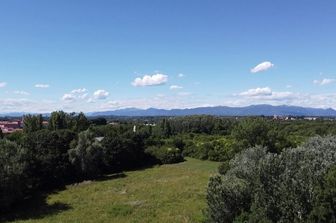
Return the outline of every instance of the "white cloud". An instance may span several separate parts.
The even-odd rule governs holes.
[[[331,79],[325,78],[326,79],[318,80],[314,80],[313,83],[317,85],[324,86],[322,85],[327,85],[335,82],[336,81],[335,79]]]
[[[17,91],[19,90],[12,92],[15,94],[22,95],[26,95],[26,96],[31,94],[25,91]]]
[[[243,96],[253,96],[251,97],[258,96],[265,96],[265,95],[267,96],[272,95],[272,91],[271,88],[267,87],[263,87],[265,88],[260,88],[250,89],[244,92],[242,92],[238,95]]]
[[[165,84],[168,80],[168,76],[163,74],[158,74],[160,73],[149,76],[151,75],[146,75],[141,78],[141,77],[136,78],[132,83],[132,85],[136,87],[151,86],[161,85]]]
[[[181,89],[184,87],[177,85],[171,85],[170,88],[170,90],[176,90]]]
[[[260,72],[265,71],[273,67],[275,65],[271,63],[272,62],[266,61],[264,62],[263,62],[259,64],[250,70],[252,74],[253,73],[257,73]]]
[[[185,75],[183,73],[179,73],[178,76],[179,78],[183,78]]]
[[[35,84],[35,87],[38,88],[48,88],[51,86],[48,84]]]
[[[87,92],[87,89],[83,88],[78,88],[80,89],[75,89],[71,91],[71,93],[75,93],[76,94],[77,93],[78,94]]]
[[[285,104],[287,103],[298,95],[288,91],[282,91],[278,92],[272,91],[272,89],[268,87],[263,87],[265,88],[260,88],[250,89],[244,92],[242,92],[234,96],[238,96],[237,101],[238,104],[240,100],[246,102],[244,103],[256,104],[260,103],[260,102],[268,104],[272,104],[280,102],[282,102]]]
[[[7,83],[5,82],[0,82],[0,88],[6,87]]]
[[[72,102],[77,98],[72,94],[64,94],[62,98],[63,101]]]
[[[85,94],[78,95],[78,98],[83,99],[87,99],[89,95],[88,93],[83,93]]]
[[[94,98],[97,99],[102,100],[107,98],[109,94],[110,93],[105,90],[98,90],[94,92]]]

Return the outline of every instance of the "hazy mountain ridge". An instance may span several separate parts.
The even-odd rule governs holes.
[[[186,109],[158,109],[154,108],[144,109],[129,108],[112,111],[96,112],[88,113],[89,116],[174,116],[197,115],[207,115],[230,116],[262,116],[260,115],[269,116],[277,115],[280,116],[322,116],[326,117],[331,116],[336,116],[336,110],[330,108],[326,109],[318,108],[310,108],[295,106],[289,106],[283,105],[279,106],[265,105],[250,105],[252,106],[240,107],[217,106],[215,107],[202,107]]]
[[[176,116],[199,115],[206,115],[229,116],[262,116],[260,115],[269,116],[277,115],[280,116],[311,116],[332,117],[336,117],[336,110],[330,108],[326,109],[318,108],[312,108],[296,106],[289,106],[285,105],[277,106],[268,105],[264,104],[265,105],[254,105],[243,107],[216,106],[214,107],[201,107],[186,109],[162,109],[152,108],[146,109],[130,108],[120,109],[112,111],[104,111],[90,112],[85,114],[88,116],[155,116]],[[20,117],[24,115],[29,114],[28,112],[9,112],[7,113],[0,113],[0,117]],[[43,116],[49,116],[49,113],[43,113]],[[36,113],[30,113],[33,114],[38,114]]]

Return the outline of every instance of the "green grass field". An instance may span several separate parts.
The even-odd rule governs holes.
[[[197,160],[188,158],[186,162],[172,165],[165,165],[142,170],[126,172],[123,174],[113,176],[107,176],[105,180],[90,182],[86,182],[76,185],[67,186],[65,190],[49,195],[43,198],[39,201],[42,205],[35,207],[35,205],[25,208],[17,213],[14,222],[29,222],[33,223],[44,222],[66,223],[71,222],[97,222],[135,223],[158,222],[162,223],[195,222],[202,222],[203,218],[203,211],[206,207],[206,188],[209,177],[217,171],[218,163],[214,162]]]

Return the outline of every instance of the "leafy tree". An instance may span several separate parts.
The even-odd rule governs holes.
[[[336,222],[336,166],[334,166],[328,170],[320,184],[316,186],[315,191],[316,191],[316,195],[314,200],[313,209],[310,214],[309,218],[309,222],[327,223],[328,222]]]
[[[42,115],[25,115],[23,118],[23,128],[24,132],[28,133],[30,132],[34,132],[43,129],[43,119]]]
[[[74,130],[77,132],[79,132],[87,130],[90,124],[88,120],[84,114],[84,112],[83,114],[82,112],[77,115],[79,116],[76,116],[75,121]]]
[[[107,120],[104,118],[100,117],[98,118],[92,119],[91,122],[92,124],[97,125],[106,125],[107,124]]]
[[[249,187],[248,182],[235,176],[229,175],[225,177],[215,176],[210,179],[208,186],[207,194],[208,210],[207,212],[208,222],[215,223],[227,222],[231,222],[245,210],[248,210],[250,203],[250,191]]]
[[[49,130],[56,130],[69,128],[71,123],[70,122],[70,115],[65,113],[66,112],[60,111],[54,111],[56,112],[52,112],[50,117],[49,120],[49,127],[48,125]]]
[[[90,179],[94,178],[98,176],[102,173],[102,166],[103,149],[101,143],[97,140],[95,135],[91,130],[87,130],[80,133],[79,132],[77,146],[69,151],[70,159],[71,163],[76,166],[81,176],[85,179]]]
[[[6,140],[0,140],[0,212],[1,212],[9,208],[14,203],[24,198],[29,180],[27,179],[26,172],[28,164],[27,155],[27,150],[13,142]]]
[[[75,139],[75,135],[72,131],[68,130],[64,130],[52,131],[46,129],[39,131],[35,132],[25,135],[23,142],[24,146],[29,149],[30,158],[30,162],[29,171],[30,177],[35,186],[33,187],[44,187],[46,186],[51,187],[61,185],[68,181],[75,178],[74,173],[72,169],[71,163],[69,161],[68,152],[70,148],[70,143]]]
[[[178,163],[184,161],[181,150],[177,148],[168,147],[162,146],[164,147],[151,147],[147,148],[145,152],[149,154],[155,158],[160,164],[167,164]]]
[[[268,143],[269,138],[268,137],[268,133],[270,129],[270,125],[267,122],[267,121],[261,118],[250,118],[240,121],[239,124],[233,129],[232,133],[233,137],[239,142],[241,143],[244,148],[252,147],[258,145],[266,146]]]
[[[334,174],[332,170],[324,177],[327,171],[336,164],[336,137],[329,137],[323,138],[317,137],[311,139],[304,145],[294,149],[287,149],[279,154],[270,153],[266,153],[267,149],[256,148],[248,149],[237,155],[229,164],[230,169],[226,171],[224,175],[215,178],[211,180],[208,189],[208,201],[210,222],[232,222],[244,219],[251,223],[256,222],[307,222],[310,218],[319,222],[327,222],[335,212],[334,192]],[[235,177],[243,181],[247,191],[248,197],[243,197],[236,195],[237,191],[241,191],[238,186],[231,187],[233,182],[236,182]],[[232,199],[232,206],[228,198],[234,194],[234,198],[241,198],[244,200],[236,200]],[[232,210],[228,206],[237,208],[230,212],[225,210]],[[324,179],[324,183],[320,184]],[[233,217],[231,213],[235,213]]]

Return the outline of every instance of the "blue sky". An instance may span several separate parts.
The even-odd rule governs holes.
[[[83,111],[113,110],[126,107],[184,108],[211,105],[243,106],[253,104],[283,104],[316,107],[336,107],[336,2],[332,0],[278,0],[274,1],[264,0],[214,0],[210,1],[190,0],[69,0],[46,1],[42,0],[21,1],[17,0],[2,0],[0,4],[0,111],[48,112],[52,110]]]

